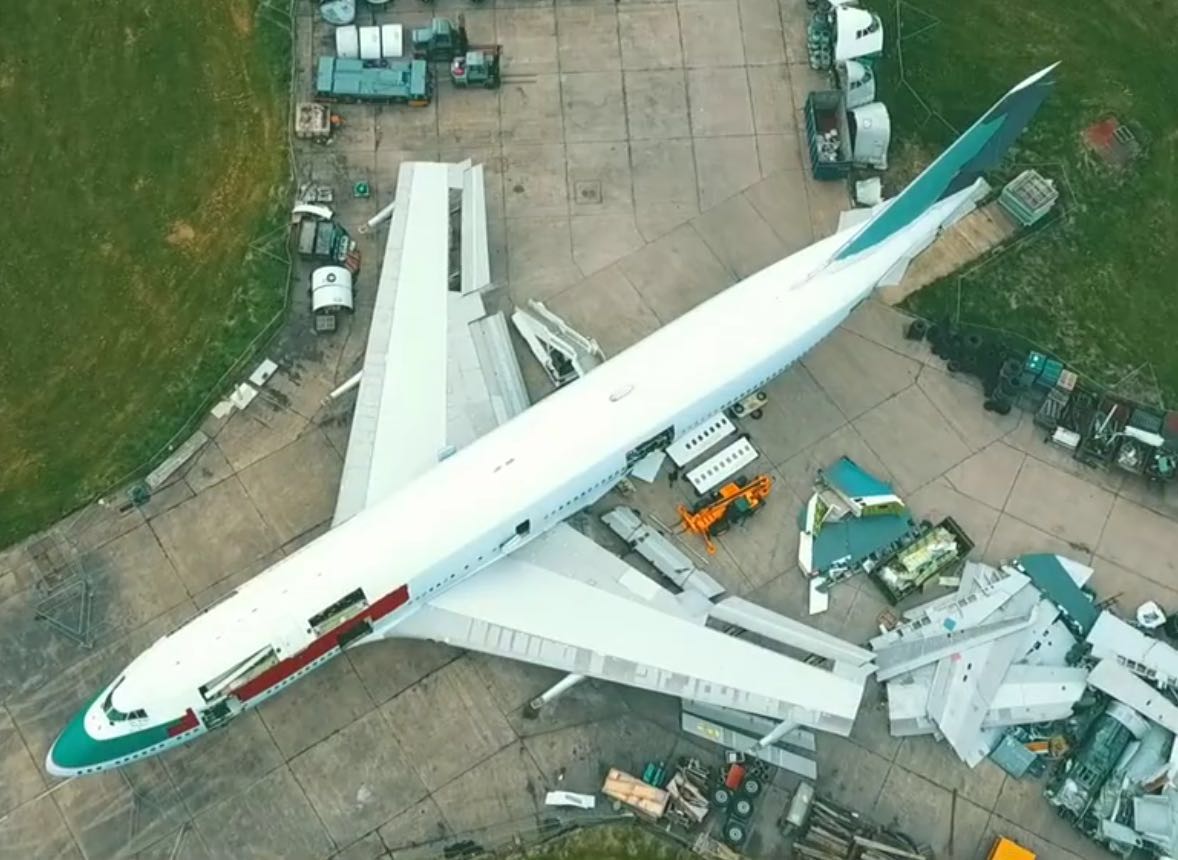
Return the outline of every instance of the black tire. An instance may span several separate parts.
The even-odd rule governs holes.
[[[744,826],[738,822],[727,822],[724,828],[724,835],[725,841],[734,846],[740,846],[745,841],[746,831]]]
[[[733,814],[746,819],[752,815],[753,807],[752,801],[745,797],[738,797],[732,805],[732,810]]]
[[[929,328],[927,322],[918,319],[909,323],[904,333],[904,337],[909,340],[918,341],[924,340],[928,332]]]
[[[712,793],[712,801],[715,806],[723,808],[727,806],[731,800],[731,792],[725,786],[719,786]]]
[[[757,402],[763,403],[767,401],[768,397],[767,393],[763,391],[759,391],[756,395]]]
[[[762,785],[759,779],[752,777],[745,779],[742,785],[742,790],[745,795],[750,798],[758,796],[762,790]]]
[[[760,420],[763,416],[763,410],[759,408],[754,410],[750,413],[750,417],[754,420]]]

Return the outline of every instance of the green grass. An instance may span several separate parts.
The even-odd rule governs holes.
[[[511,856],[510,860],[688,860],[695,855],[672,842],[633,825],[620,824],[599,826],[580,830],[542,846]]]
[[[1055,180],[1063,195],[1063,217],[1014,248],[959,276],[950,276],[910,299],[911,310],[936,319],[960,311],[961,320],[1005,329],[1034,340],[1106,385],[1149,363],[1127,386],[1142,396],[1156,385],[1168,405],[1178,406],[1178,142],[1178,91],[1173,72],[1178,33],[1178,4],[1168,0],[1133,2],[1054,0],[925,0],[897,5],[893,0],[866,0],[883,18],[887,39],[882,96],[892,113],[894,166],[889,185],[909,178],[1011,86],[1032,72],[1059,59],[1058,85],[1007,161],[1006,178],[1031,165]],[[1146,155],[1126,171],[1112,170],[1094,158],[1080,141],[1083,128],[1111,113],[1144,129],[1149,139]],[[895,36],[909,34],[901,44],[903,77],[933,112],[933,116],[903,84]]]
[[[4,322],[0,337],[0,547],[86,502],[150,458],[179,430],[233,361],[284,303],[286,266],[260,250],[256,241],[269,233],[280,256],[284,253],[279,227],[288,179],[286,140],[289,34],[254,17],[252,0],[95,0],[85,3],[48,0],[36,3],[7,3],[0,35],[0,198],[4,198],[0,287]]]

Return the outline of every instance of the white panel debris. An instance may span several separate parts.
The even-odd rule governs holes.
[[[667,449],[667,453],[675,464],[681,467],[704,454],[735,432],[736,428],[724,412],[719,412],[704,421],[694,429],[674,441]]]
[[[708,574],[695,565],[687,555],[677,547],[673,540],[644,523],[636,511],[620,505],[602,516],[602,520],[624,541],[654,566],[657,570],[682,589],[698,592],[710,601],[724,594],[725,589]]]
[[[1128,706],[1143,716],[1160,725],[1172,733],[1178,734],[1178,708],[1173,704],[1156,688],[1148,684],[1111,657],[1100,661],[1089,675],[1089,684]]]
[[[746,436],[737,440],[698,466],[689,471],[686,476],[698,493],[705,493],[711,490],[758,458],[758,453]]]
[[[905,611],[903,623],[873,639],[879,680],[886,683],[890,732],[896,737],[933,734],[945,739],[963,761],[973,767],[988,755],[1009,727],[1048,723],[1068,718],[1089,687],[1088,668],[1069,664],[1080,656],[1076,638],[1059,606],[1012,564],[997,568],[970,561],[965,566],[955,591]],[[1064,569],[1078,585],[1090,578],[1091,568],[1060,558]]]
[[[1167,644],[1138,630],[1126,622],[1106,611],[1098,617],[1087,637],[1094,658],[1101,659],[1110,657],[1125,665],[1138,675],[1163,686],[1173,686],[1178,684],[1178,651]]]

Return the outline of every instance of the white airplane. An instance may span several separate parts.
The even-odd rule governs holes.
[[[996,165],[1052,88],[1052,66],[1019,83],[894,199],[878,207],[865,223],[819,241],[722,292],[528,409],[499,402],[466,423],[488,431],[458,449],[445,429],[469,380],[442,370],[457,294],[433,287],[449,280],[452,236],[445,164],[403,167],[390,236],[332,529],[147,648],[77,713],[48,752],[46,767],[53,775],[74,776],[116,768],[194,739],[271,696],[349,648],[391,637],[427,639],[649,689],[778,720],[781,730],[802,725],[849,734],[871,666],[822,668],[707,627],[707,609],[646,579],[639,588],[629,576],[642,576],[562,521],[599,499],[641,462],[772,380],[840,324],[897,262],[907,259],[961,209],[983,171]],[[464,210],[461,229],[486,244]],[[415,194],[415,207],[401,206],[406,194]]]

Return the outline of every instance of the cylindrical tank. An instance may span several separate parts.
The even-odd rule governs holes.
[[[336,28],[335,33],[336,53],[337,57],[354,59],[359,57],[359,41],[358,28],[354,25],[347,25]]]
[[[359,57],[364,60],[381,60],[381,28],[377,26],[361,26],[359,30]]]

